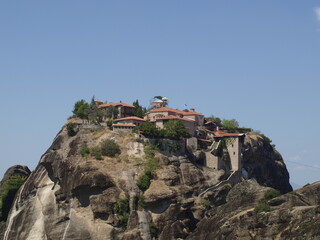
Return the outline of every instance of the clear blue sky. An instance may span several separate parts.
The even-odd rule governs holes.
[[[1,158],[0,175],[11,165],[24,164],[33,169],[71,112],[74,102],[82,98],[89,101],[94,94],[100,100],[132,102],[137,99],[146,107],[153,96],[160,95],[168,97],[172,108],[183,108],[185,103],[206,115],[213,115],[223,118],[235,118],[244,126],[260,130],[272,139],[283,156],[291,175],[291,181],[301,185],[320,180],[320,150],[318,138],[320,131],[319,93],[320,81],[320,2],[295,0],[277,1],[181,1],[90,1],[86,0],[26,1],[2,0],[0,4],[0,106],[1,110],[0,139]]]

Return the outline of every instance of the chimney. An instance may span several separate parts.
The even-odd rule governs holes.
[[[190,108],[190,112],[195,112],[195,108]]]

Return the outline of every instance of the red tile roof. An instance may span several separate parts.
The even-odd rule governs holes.
[[[136,125],[132,124],[114,124],[111,126],[115,127],[113,126],[118,127],[136,127]]]
[[[239,137],[245,135],[242,133],[229,133],[221,131],[211,131],[206,129],[206,131],[207,131],[213,134],[215,138],[216,137]]]
[[[170,108],[164,107],[160,107],[162,108],[156,108],[149,111],[152,112],[171,112],[180,114],[184,114],[185,112],[178,110]]]
[[[205,116],[203,114],[195,112],[184,112],[184,115],[194,115]]]
[[[118,119],[115,120],[118,121],[122,121],[131,120],[140,121],[144,121],[144,122],[147,120],[138,117],[132,116],[131,117],[127,117]]]
[[[156,121],[167,120],[172,120],[170,119],[175,120],[179,120],[191,122],[195,122],[195,120],[190,119],[182,118],[175,116],[170,115],[168,116],[156,119]]]
[[[97,107],[100,108],[112,106],[122,106],[127,107],[134,108],[134,106],[129,104],[123,103],[117,102],[119,103],[114,103],[102,104]]]
[[[188,112],[182,111],[175,109],[164,107],[160,107],[162,108],[156,108],[149,111],[152,112],[171,112],[183,115],[199,115],[203,116],[205,115],[195,112]]]

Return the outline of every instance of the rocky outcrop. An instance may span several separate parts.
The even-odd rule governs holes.
[[[10,167],[5,173],[2,180],[0,182],[0,194],[1,192],[1,191],[3,183],[7,181],[8,179],[14,175],[19,175],[24,177],[28,177],[29,176],[31,172],[29,168],[26,166],[20,165],[17,165]]]
[[[27,166],[17,165],[10,167],[5,173],[2,180],[0,182],[0,196],[2,193],[3,189],[2,189],[5,182],[11,178],[13,176],[17,175],[28,178],[27,177],[30,175],[31,172]],[[5,229],[5,224],[0,224],[0,240],[1,238],[2,240]],[[9,198],[6,198],[7,203],[6,201],[5,205],[8,206],[12,206],[13,200],[14,199]],[[15,196],[13,195],[12,195],[12,198]],[[3,205],[5,204],[3,203],[2,203]]]
[[[254,210],[263,195],[269,188],[263,187],[253,180],[248,180],[235,186],[229,193],[226,199],[226,203],[210,210],[206,213],[206,217],[199,222],[195,231],[186,238],[189,239],[270,239],[320,239],[320,182],[315,183],[305,187],[270,200],[267,202],[271,207],[270,212],[258,212]]]
[[[155,151],[154,159],[160,162],[160,166],[154,172],[149,188],[143,192],[137,185],[138,179],[144,174],[146,163],[151,154],[145,151],[145,145],[135,134],[125,133],[116,133],[106,129],[87,126],[83,129],[80,125],[75,136],[68,136],[66,128],[62,129],[55,138],[52,145],[41,158],[39,164],[19,191],[8,219],[4,239],[105,239],[141,239],[148,240],[152,238],[163,239],[185,239],[190,236],[194,238],[205,236],[198,232],[213,225],[211,220],[216,214],[220,214],[222,225],[224,220],[223,211],[225,206],[226,216],[230,217],[252,207],[267,188],[259,186],[255,181],[247,181],[234,188],[228,183],[217,185],[223,179],[227,179],[225,172],[198,166],[186,155],[176,154],[166,154]],[[285,175],[285,165],[280,166],[277,162],[283,163],[282,159],[259,138],[250,136],[246,138],[244,155],[245,161],[244,166],[250,177],[254,178],[263,185],[276,187],[284,192],[290,190],[286,186],[282,189],[281,184],[277,186],[275,182],[279,180],[288,181]],[[104,157],[98,161],[92,156],[80,156],[84,147],[94,148],[107,139],[111,139],[118,143],[122,153],[114,157]],[[279,177],[261,169],[262,178],[258,176],[260,167],[271,165],[284,176]],[[205,191],[204,197],[198,197]]]
[[[194,218],[190,207],[193,203],[193,198],[203,189],[218,181],[218,179],[214,179],[211,170],[198,168],[185,156],[166,156],[157,152],[155,157],[161,162],[161,167],[157,170],[148,190],[143,193],[136,185],[138,178],[143,174],[145,158],[144,153],[144,144],[136,143],[134,134],[115,133],[107,129],[91,129],[87,126],[86,129],[80,129],[75,136],[68,136],[66,129],[62,129],[54,140],[52,145],[41,158],[40,163],[20,190],[10,214],[4,239],[128,239],[150,239],[151,235],[160,237],[160,239],[186,237],[195,227],[198,221]],[[84,146],[94,147],[106,139],[113,139],[120,145],[121,154],[113,158],[105,157],[100,161],[91,156],[81,157],[80,152]],[[114,210],[120,199],[129,199],[130,208],[127,229],[123,224],[123,216]],[[144,206],[143,212],[138,202],[138,196],[143,196]],[[189,204],[185,203],[185,198],[189,198]]]
[[[286,166],[282,158],[281,154],[270,145],[269,141],[265,139],[261,136],[253,132],[251,132],[246,134],[244,142],[243,157],[243,168],[247,171],[248,178],[252,178],[256,179],[259,184],[263,186],[271,187],[277,189],[282,193],[286,193],[292,191],[292,188],[289,182],[289,174],[286,168]]]

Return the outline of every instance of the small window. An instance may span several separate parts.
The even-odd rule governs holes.
[[[233,152],[233,155],[235,155],[235,152]]]

